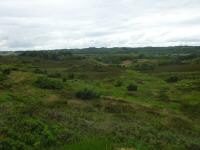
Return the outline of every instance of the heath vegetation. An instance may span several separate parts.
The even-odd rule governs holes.
[[[59,150],[118,150],[122,149],[147,150],[200,150],[200,144],[200,47],[186,47],[136,48],[90,48],[79,50],[35,51],[16,52],[14,55],[5,55],[0,57],[0,150],[36,150],[40,149]]]

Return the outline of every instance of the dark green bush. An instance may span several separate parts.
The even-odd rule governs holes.
[[[127,104],[115,103],[109,103],[105,105],[104,110],[105,112],[114,113],[125,113],[126,112],[127,113],[134,112],[133,106],[132,108],[131,106]]]
[[[3,69],[2,72],[3,74],[8,75],[11,73],[11,69],[7,68],[5,69]]]
[[[46,70],[42,70],[38,68],[37,68],[32,72],[39,74],[46,74],[48,72]]]
[[[57,129],[57,126],[50,126],[46,123],[43,121],[36,118],[34,118],[19,116],[22,118],[18,119],[14,118],[12,119],[16,119],[13,123],[11,119],[11,122],[13,125],[6,127],[0,129],[0,135],[1,133],[5,135],[5,138],[2,140],[0,140],[0,149],[5,150],[9,149],[18,150],[26,150],[31,148],[32,149],[41,149],[39,148],[45,145],[52,145],[56,144],[57,133],[56,135],[55,133]]]
[[[70,73],[69,75],[68,73],[68,79],[74,79],[75,77],[74,73]]]
[[[123,83],[121,81],[117,81],[115,84],[116,87],[121,87]]]
[[[100,93],[99,93],[96,91],[92,89],[88,88],[83,88],[85,89],[82,89],[76,92],[76,97],[84,100],[96,99],[100,97]]]
[[[1,139],[0,142],[0,149],[3,150],[25,150],[29,148],[29,147],[24,144],[24,143],[17,140],[14,140],[10,138],[3,138],[5,139]]]
[[[6,78],[7,78],[5,74],[0,73],[0,82],[6,80]]]
[[[46,77],[40,77],[40,79],[39,77],[35,83],[37,87],[44,89],[58,89],[58,90],[63,88],[63,86],[62,82],[61,82],[57,80],[50,79]]]
[[[168,96],[167,91],[163,90],[160,90],[158,94],[158,99],[162,101],[170,101],[170,97]]]
[[[52,73],[47,75],[49,76],[47,77],[56,78],[60,78],[61,76],[61,74],[59,73]]]
[[[138,90],[138,86],[134,84],[130,84],[127,86],[127,90],[130,91],[137,91]]]
[[[153,70],[155,67],[155,66],[156,65],[147,63],[143,63],[141,64],[137,64],[135,67],[136,70],[141,71]]]
[[[65,82],[68,80],[66,78],[62,78],[62,81]]]
[[[194,116],[195,117],[200,115],[200,103],[194,104],[190,104],[186,102],[183,102],[181,106],[181,110],[185,113],[191,116]]]
[[[167,77],[166,82],[170,83],[174,83],[178,81],[178,77],[174,76],[172,76],[168,78]]]

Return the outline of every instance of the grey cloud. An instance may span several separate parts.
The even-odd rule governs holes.
[[[167,0],[163,1],[159,0],[108,0],[110,1],[102,0],[100,1],[94,0],[30,0],[0,0],[0,50],[37,49],[73,48],[78,48],[94,46],[99,47],[130,46],[164,46],[184,44],[199,45],[200,27],[200,4],[199,0]]]

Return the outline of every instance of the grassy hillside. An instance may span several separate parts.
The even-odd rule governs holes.
[[[49,149],[50,150],[91,150],[95,149],[100,150],[171,150],[200,150],[200,144],[200,70],[200,51],[199,47],[176,47],[174,48],[154,48],[132,49],[126,48],[100,49],[70,50],[50,51],[28,52],[18,52],[13,55],[5,55],[0,57],[0,149],[5,150]]]

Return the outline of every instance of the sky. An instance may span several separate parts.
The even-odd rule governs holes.
[[[157,46],[200,45],[200,0],[0,0],[0,51],[11,50],[30,50],[51,49],[74,48],[99,47],[134,47]]]

